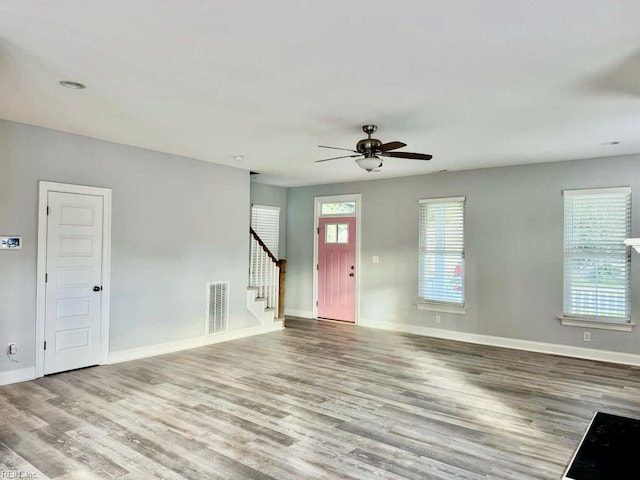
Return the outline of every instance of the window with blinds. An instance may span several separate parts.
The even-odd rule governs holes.
[[[631,235],[631,189],[627,187],[615,188],[564,191],[564,281],[563,308],[565,316],[583,317],[614,322],[628,322],[630,318],[630,249],[622,242]]]
[[[418,294],[420,301],[458,307],[464,307],[465,300],[464,293],[464,227],[465,197],[429,199],[420,200],[419,207],[420,211],[419,244],[419,277]]]
[[[279,227],[280,209],[279,207],[259,205],[252,205],[251,225],[253,229],[261,239],[275,258],[279,258],[278,254],[279,236]]]

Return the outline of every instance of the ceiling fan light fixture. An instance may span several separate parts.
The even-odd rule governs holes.
[[[359,167],[369,172],[373,170],[382,166],[382,161],[379,157],[373,156],[371,157],[367,157],[356,159],[356,163],[357,163]]]

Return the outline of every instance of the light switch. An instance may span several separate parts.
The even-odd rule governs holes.
[[[372,257],[372,261],[374,264],[378,264],[380,261],[380,257],[376,255]]]

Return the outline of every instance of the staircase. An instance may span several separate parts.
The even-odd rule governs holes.
[[[284,304],[286,265],[286,260],[276,258],[270,251],[254,230],[250,228],[251,249],[249,283],[247,290],[247,307],[267,330],[275,329],[284,327]]]

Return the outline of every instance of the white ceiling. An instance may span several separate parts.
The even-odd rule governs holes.
[[[261,1],[257,0],[79,0],[53,1],[3,0],[0,4],[0,118],[258,171],[262,182],[290,186],[419,174],[445,169],[451,170],[574,159],[640,152],[640,1],[636,0],[388,0]],[[351,158],[316,164],[314,160],[335,156],[334,151],[317,149],[318,144],[352,148],[363,135],[360,125],[378,123],[377,137],[384,142],[398,140],[409,144],[404,150],[434,154],[431,163],[387,158],[380,173],[366,173]],[[88,89],[75,92],[57,85],[64,78],[85,83]],[[601,146],[601,142],[620,141],[618,146]],[[235,154],[245,155],[242,161],[233,160]]]

